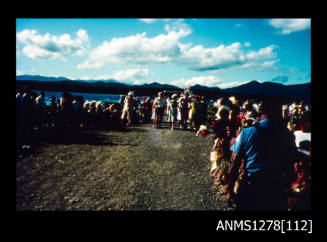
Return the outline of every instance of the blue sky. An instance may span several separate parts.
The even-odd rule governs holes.
[[[120,82],[130,84],[139,84],[155,82],[171,84],[181,87],[198,84],[215,87],[226,88],[239,85],[254,80],[262,82],[270,81],[287,85],[294,84],[306,83],[311,81],[311,19],[240,19],[236,18],[224,19],[114,19],[52,19],[41,18],[37,19],[16,19],[16,75],[24,74],[60,77],[66,77],[73,80],[101,80],[114,79]]]

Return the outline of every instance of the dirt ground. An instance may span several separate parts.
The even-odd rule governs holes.
[[[195,132],[177,130],[171,131],[166,125],[159,129],[154,129],[149,125],[140,125],[117,130],[86,130],[78,134],[65,133],[60,135],[54,130],[49,129],[45,134],[40,135],[41,139],[26,152],[20,152],[16,157],[16,210],[48,211],[59,210],[81,210],[85,211],[94,210],[187,210],[224,210],[226,206],[225,199],[218,194],[212,178],[209,174],[210,167],[209,154],[214,142],[211,137],[195,136]]]

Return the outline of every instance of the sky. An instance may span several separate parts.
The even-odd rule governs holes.
[[[126,18],[122,19],[88,18],[84,19],[42,18],[16,18],[16,75],[37,75],[53,77],[64,77],[74,80],[107,80],[112,79],[127,84],[140,84],[156,82],[164,84],[170,84],[183,88],[197,84],[212,87],[227,88],[240,85],[255,80],[262,82],[274,82],[286,85],[307,83],[311,81],[311,19],[274,19],[209,18],[161,19],[138,19]]]

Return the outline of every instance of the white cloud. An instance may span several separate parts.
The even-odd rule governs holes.
[[[183,79],[173,81],[168,84],[179,86],[177,87],[185,88],[188,86],[193,86],[197,84],[209,87],[218,87],[222,89],[230,88],[233,87],[245,84],[250,82],[251,81],[246,81],[240,82],[242,81],[237,81],[227,82],[216,76],[215,76],[209,75],[211,76],[204,76],[194,77],[189,79],[181,78]]]
[[[227,46],[221,45],[215,48],[204,48],[203,46],[199,45],[189,49],[185,49],[179,59],[182,62],[191,64],[192,69],[200,71],[212,70],[235,68],[248,68],[249,66],[258,65],[257,61],[258,62],[263,61],[267,61],[276,58],[277,54],[273,50],[278,46],[272,45],[262,48],[258,51],[250,51],[247,53],[242,50],[240,42],[236,42],[232,44]]]
[[[165,18],[139,18],[140,21],[150,24],[155,22],[159,20],[167,22],[172,20],[173,19]]]
[[[109,41],[105,41],[90,53],[90,59],[94,61],[109,62],[122,64],[129,63],[139,64],[156,63],[165,63],[173,60],[180,55],[181,50],[179,42],[179,39],[188,35],[192,32],[191,31],[186,24],[179,23],[171,26],[166,25],[167,34],[161,34],[151,38],[147,37],[145,32],[141,34],[118,38],[114,38]]]
[[[25,75],[25,72],[18,70],[16,70],[16,76],[19,75]]]
[[[102,65],[102,64],[97,62],[93,63],[90,63],[87,59],[85,62],[78,64],[77,69],[80,70],[97,70],[101,69]]]
[[[224,89],[234,87],[245,84],[250,82],[251,81],[247,81],[241,82],[236,81],[232,82],[223,82],[218,84],[218,87],[222,89]]]
[[[64,34],[60,36],[54,36],[47,33],[44,35],[37,34],[36,30],[26,29],[16,34],[16,39],[25,45],[22,52],[30,58],[34,59],[38,59],[57,58],[64,59],[69,56],[76,55],[81,56],[85,54],[86,50],[89,46],[89,38],[87,33],[85,30],[81,29],[76,32],[76,38],[72,40],[69,34]]]
[[[246,47],[250,47],[251,45],[251,43],[249,42],[245,42],[244,45]]]
[[[149,76],[150,72],[148,68],[143,68],[145,69],[136,68],[138,69],[133,69],[123,70],[119,71],[114,74],[113,73],[113,78],[115,78],[116,80],[129,81],[127,80],[140,79],[146,78]]]
[[[154,22],[158,19],[148,18],[143,18],[139,19],[139,20],[146,23],[150,23],[149,24]]]
[[[141,64],[175,63],[188,66],[191,70],[201,71],[225,69],[236,68],[244,68],[262,65],[264,67],[261,62],[273,62],[277,55],[274,51],[278,46],[272,45],[256,50],[250,50],[243,47],[250,47],[252,43],[246,42],[242,44],[239,42],[235,42],[229,45],[219,45],[213,48],[207,48],[201,45],[194,45],[191,43],[181,43],[180,40],[192,33],[190,26],[186,24],[182,19],[165,25],[166,34],[162,34],[149,38],[145,32],[129,36],[111,39],[102,43],[90,52],[88,61],[78,66],[82,69],[97,69],[100,65],[96,66],[89,64],[94,62],[104,64],[108,63],[125,64]]]
[[[136,68],[138,69],[133,69],[121,70],[111,75],[103,75],[98,77],[102,77],[98,79],[104,79],[104,77],[111,78],[115,80],[120,81],[128,82],[137,80],[141,79],[146,78],[148,77],[150,72],[148,68],[143,68],[145,69]]]
[[[192,65],[192,69],[203,71],[204,70],[209,70],[225,68],[234,65],[241,63],[244,59],[244,55],[240,48],[241,46],[239,42],[236,42],[228,46],[220,45],[215,48],[204,48],[201,44],[189,49],[186,49],[180,57],[180,61],[188,63]]]
[[[150,74],[150,70],[147,68],[137,68],[135,69],[129,69],[117,71],[116,73],[112,74],[104,74],[96,76],[90,77],[92,76],[83,76],[78,79],[82,80],[107,80],[112,79],[120,82],[139,83],[140,83],[140,79],[144,79],[148,77]]]
[[[260,71],[274,70],[278,68],[274,65],[279,62],[279,59],[275,59],[273,60],[261,62],[249,61],[244,63],[244,64],[236,66],[231,67],[230,70],[239,69],[244,69]]]
[[[183,78],[179,80],[171,81],[170,84],[178,86],[184,88],[188,86],[193,86],[198,84],[199,85],[211,87],[216,87],[223,81],[218,77],[214,76],[210,75],[212,76],[203,76],[195,77],[188,79]]]
[[[308,29],[311,27],[311,19],[271,19],[269,22],[270,25],[277,29],[281,29],[280,34],[290,34],[290,33],[303,30]]]
[[[77,79],[81,80],[92,80],[93,78],[89,76],[83,76]]]
[[[17,43],[16,45],[16,60],[20,55],[20,53],[19,48]]]
[[[263,48],[256,52],[257,51],[250,51],[246,56],[246,58],[250,61],[259,61],[267,59],[275,58],[276,57],[276,53],[273,52],[274,49],[278,47],[275,45],[270,45],[270,46]]]

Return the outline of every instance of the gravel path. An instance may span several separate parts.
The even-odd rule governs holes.
[[[160,129],[154,129],[149,125],[143,125],[116,131],[112,130],[102,131],[92,130],[84,131],[76,137],[66,134],[59,138],[57,134],[52,131],[43,138],[34,149],[33,153],[25,157],[16,159],[16,210],[223,210],[227,207],[224,198],[217,194],[217,188],[213,185],[213,181],[209,174],[210,165],[209,154],[213,141],[211,137],[204,138],[195,136],[195,132],[178,130],[171,131],[167,126]]]

